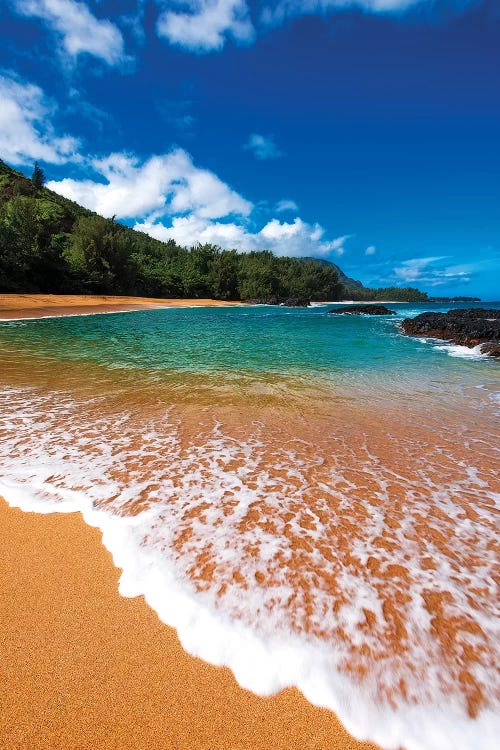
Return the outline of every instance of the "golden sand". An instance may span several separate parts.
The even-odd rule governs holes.
[[[204,299],[172,299],[100,295],[64,295],[42,294],[0,294],[0,319],[26,318],[112,312],[127,311],[165,307],[220,306],[230,306],[241,303]]]
[[[0,631],[0,747],[11,750],[235,750],[374,750],[375,745],[353,741],[331,712],[311,706],[296,690],[290,689],[270,698],[260,698],[240,688],[228,669],[213,667],[184,653],[173,630],[162,624],[141,598],[125,600],[117,592],[119,571],[113,567],[109,553],[101,545],[100,532],[85,525],[79,514],[42,516],[11,509],[0,499],[0,536],[3,556],[0,572],[1,611]]]

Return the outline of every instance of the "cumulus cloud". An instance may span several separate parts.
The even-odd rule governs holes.
[[[68,136],[57,136],[49,120],[55,114],[55,106],[44,94],[38,86],[24,82],[10,74],[0,74],[0,153],[3,159],[14,164],[25,164],[35,160],[41,160],[50,163],[61,163],[78,158],[76,154],[79,145],[77,140]]]
[[[182,245],[193,245],[199,242],[210,242],[242,251],[269,249],[280,255],[342,255],[346,236],[328,240],[320,224],[310,224],[297,217],[290,223],[271,217],[260,229],[255,226],[255,215],[261,216],[262,208],[254,211],[254,205],[210,171],[196,166],[188,153],[180,148],[142,160],[133,154],[117,152],[96,159],[79,155],[80,144],[74,137],[57,135],[51,121],[57,109],[39,87],[21,80],[12,74],[0,74],[0,155],[13,164],[25,164],[38,160],[53,163],[75,162],[91,176],[80,179],[69,178],[49,181],[46,186],[102,215],[134,220],[136,228],[161,239],[173,238]],[[282,201],[278,208],[289,210],[296,207],[292,201]]]
[[[272,137],[254,133],[249,136],[247,143],[243,146],[244,150],[250,150],[257,159],[262,160],[283,157],[285,154],[278,149]]]
[[[330,241],[324,240],[324,229],[317,223],[311,225],[296,217],[293,223],[281,222],[277,219],[273,219],[264,226],[259,234],[262,239],[270,249],[274,249],[278,255],[288,255],[297,256],[310,254],[326,256],[332,252],[339,256],[343,254],[345,242],[349,236],[340,237]]]
[[[184,217],[174,217],[169,225],[162,222],[148,220],[136,223],[134,228],[163,241],[173,239],[180,244],[189,246],[199,242],[217,244],[225,248],[234,248],[241,252],[248,252],[254,250],[271,250],[277,255],[294,257],[340,255],[344,252],[344,244],[347,237],[340,237],[330,241],[324,240],[324,229],[317,224],[311,225],[298,218],[292,223],[280,222],[276,219],[271,219],[259,231],[253,231],[243,223],[204,220],[195,214]]]
[[[292,200],[286,199],[282,199],[277,203],[275,207],[275,211],[279,213],[290,211],[294,212],[298,210],[298,205]]]
[[[245,230],[242,225],[232,222],[226,223],[218,221],[211,221],[201,218],[194,213],[187,216],[173,217],[168,225],[162,222],[149,219],[136,223],[134,228],[162,241],[173,239],[179,244],[185,246],[192,246],[198,243],[211,243],[226,248],[233,248],[240,249],[245,239]]]
[[[252,209],[252,204],[243,198],[211,172],[196,167],[189,154],[182,149],[176,149],[167,154],[152,157],[142,163],[137,157],[121,153],[114,153],[105,158],[91,160],[91,166],[102,181],[87,179],[83,180],[65,179],[48,183],[49,187],[66,196],[105,216],[115,215],[121,218],[135,218],[167,213],[171,215],[194,212],[199,218],[210,220],[232,215],[247,216]]]
[[[245,0],[189,0],[182,2],[179,10],[167,10],[160,15],[157,24],[157,31],[158,35],[167,39],[170,43],[198,53],[205,53],[223,48],[228,37],[238,42],[250,42],[254,37],[254,30],[250,17],[248,8]]]
[[[61,37],[64,50],[70,57],[76,57],[83,52],[92,55],[112,66],[119,64],[125,60],[123,36],[117,26],[109,20],[96,18],[85,3],[74,0],[14,0],[14,6],[21,15],[40,19]]]
[[[137,157],[122,153],[114,153],[105,158],[92,160],[89,164],[99,179],[66,179],[48,182],[49,188],[103,215],[136,220],[134,228],[161,240],[173,239],[181,245],[190,246],[199,243],[212,243],[244,252],[253,250],[268,249],[279,255],[302,256],[325,256],[332,254],[339,256],[344,252],[345,236],[330,240],[326,239],[324,230],[318,223],[310,224],[297,217],[290,223],[272,217],[259,229],[254,228],[251,216],[254,206],[211,172],[195,166],[190,155],[182,149],[178,148],[165,155],[153,156],[142,163]]]
[[[365,253],[366,256],[371,256],[375,254],[376,252],[376,247],[372,245],[366,248]]]

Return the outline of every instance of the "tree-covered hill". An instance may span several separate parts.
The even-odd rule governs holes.
[[[331,261],[325,259],[321,259],[309,257],[304,257],[303,260],[309,261],[313,261],[322,265],[327,266],[332,266],[337,272],[340,283],[347,289],[352,289],[363,288],[362,282],[354,279],[346,275],[340,267],[336,264]]]
[[[161,242],[110,219],[106,219],[45,188],[43,171],[36,165],[31,180],[0,161],[0,292],[91,293],[161,297],[209,298],[228,300],[244,300],[251,299],[277,301],[284,299],[339,300],[343,298],[370,299],[425,299],[426,295],[412,289],[368,290],[359,283],[344,287],[345,275],[334,264],[309,258],[276,257],[269,251],[242,253],[207,244],[184,248],[172,241]]]
[[[303,258],[306,261],[313,261],[324,266],[330,266],[337,272],[339,281],[343,288],[342,292],[343,298],[356,301],[406,301],[413,302],[424,301],[428,299],[427,294],[419,291],[418,289],[410,287],[395,287],[369,288],[365,287],[361,281],[353,279],[345,274],[340,267],[331,261],[325,259]]]

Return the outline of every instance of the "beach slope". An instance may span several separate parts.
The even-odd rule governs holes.
[[[141,598],[125,599],[118,594],[118,572],[101,542],[99,530],[86,526],[79,514],[40,516],[12,509],[0,498],[0,542],[3,554],[0,576],[1,619],[0,624],[0,747],[18,750],[196,750],[375,750],[375,745],[353,741],[330,711],[311,706],[294,688],[269,698],[261,698],[239,688],[229,670],[208,665],[184,653],[174,631],[162,624]]]

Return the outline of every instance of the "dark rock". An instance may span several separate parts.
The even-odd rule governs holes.
[[[395,312],[382,305],[351,305],[331,310],[329,312],[334,314],[351,315],[357,315],[361,314],[372,315],[391,315],[396,314]]]
[[[296,298],[289,298],[281,301],[281,305],[289,307],[307,307],[310,305],[310,301],[308,298],[298,297]]]
[[[310,299],[304,297],[288,298],[279,297],[278,295],[270,295],[260,298],[247,300],[247,303],[252,304],[281,305],[289,307],[308,307],[310,304]]]
[[[406,334],[441,339],[472,348],[482,343],[481,351],[497,358],[500,353],[500,310],[474,308],[473,309],[451,310],[446,313],[427,312],[410,319],[405,319],[402,323],[402,329]]]
[[[481,353],[497,358],[500,358],[500,343],[495,344],[494,342],[487,342],[481,346]]]
[[[253,299],[245,300],[248,304],[260,305],[262,304],[269,305],[277,305],[281,302],[277,295],[269,295],[262,297]]]

